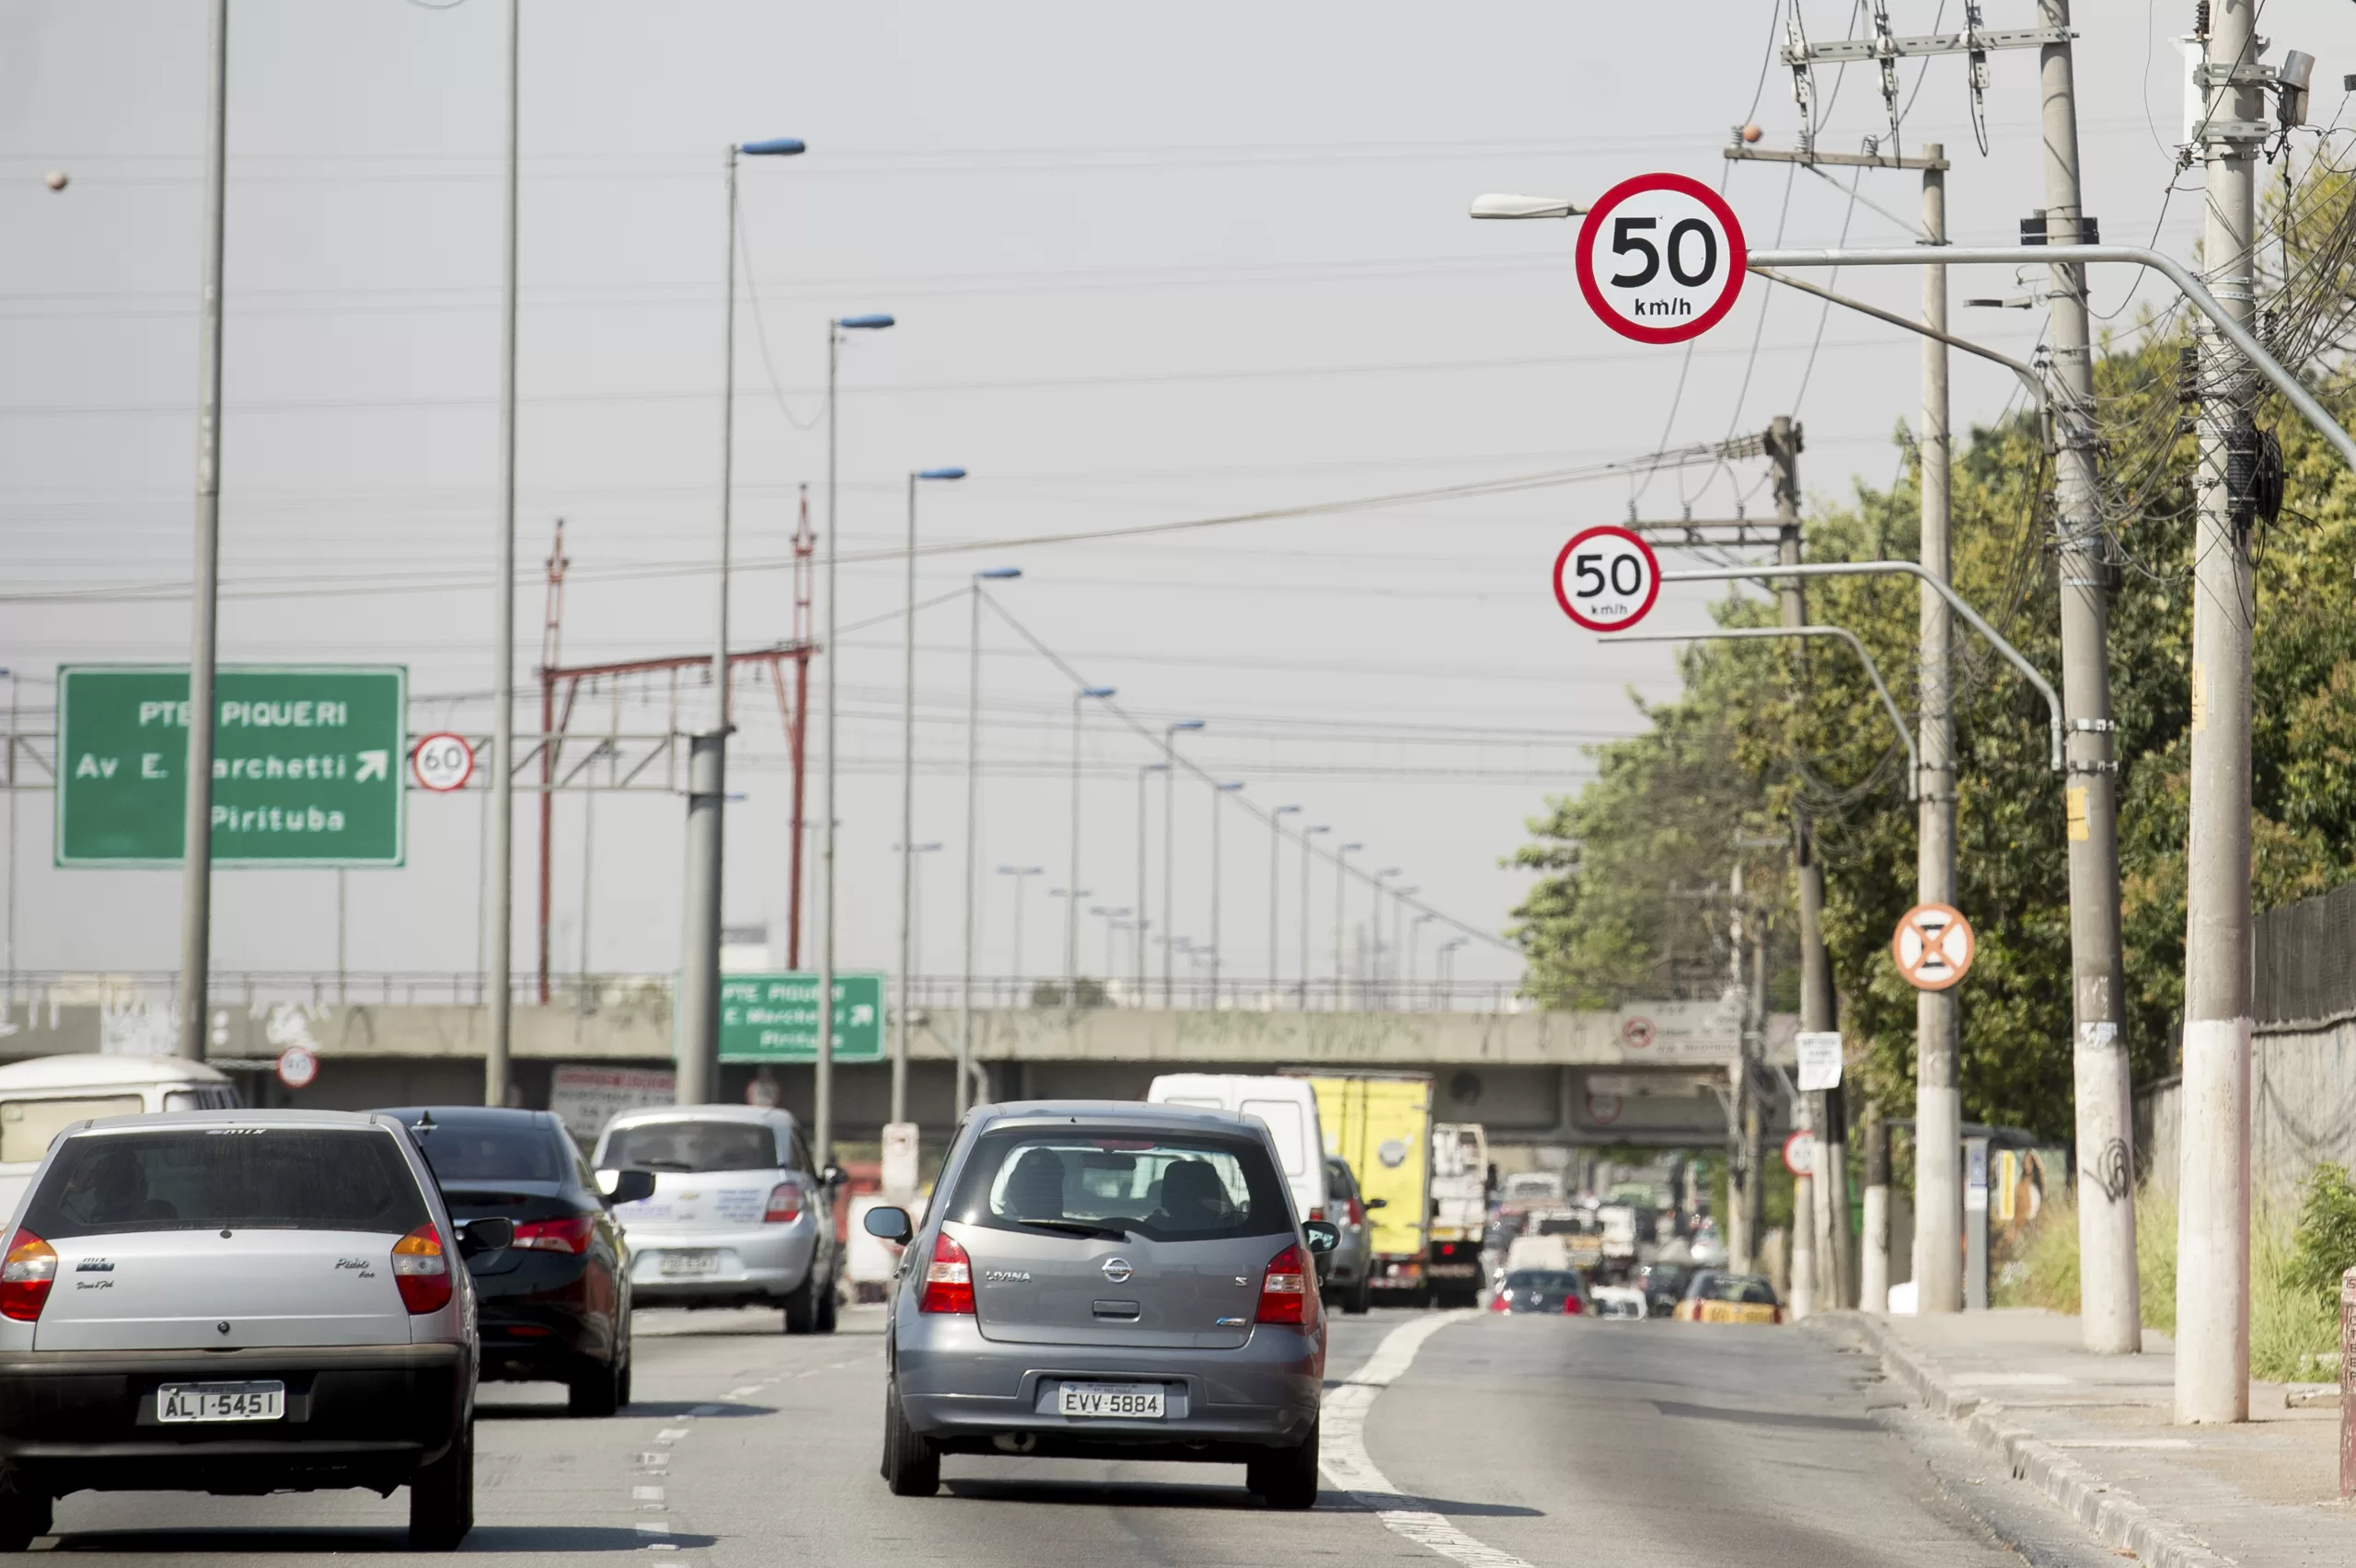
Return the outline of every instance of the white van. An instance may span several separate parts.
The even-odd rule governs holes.
[[[1148,1091],[1147,1101],[1227,1111],[1261,1120],[1269,1129],[1281,1159],[1299,1219],[1324,1219],[1327,1193],[1322,1130],[1314,1090],[1306,1078],[1238,1074],[1172,1074],[1155,1077]]]
[[[76,1122],[99,1117],[238,1107],[239,1099],[230,1079],[219,1070],[199,1062],[177,1057],[118,1055],[59,1055],[27,1059],[0,1067],[0,1212],[12,1215],[57,1133]]]

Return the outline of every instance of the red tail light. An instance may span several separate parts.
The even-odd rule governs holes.
[[[1308,1218],[1314,1220],[1322,1221],[1326,1218],[1326,1205],[1313,1205],[1309,1214]]]
[[[792,1223],[800,1218],[804,1209],[805,1193],[798,1182],[784,1182],[775,1186],[768,1195],[763,1216],[764,1224]]]
[[[1363,1226],[1366,1222],[1367,1212],[1359,1199],[1354,1197],[1348,1200],[1347,1214],[1349,1223],[1353,1226]]]
[[[4,1262],[0,1262],[0,1314],[18,1321],[34,1321],[39,1319],[56,1275],[58,1261],[55,1251],[47,1242],[28,1229],[18,1228],[12,1238]]]
[[[1565,1315],[1579,1315],[1583,1313],[1584,1307],[1580,1297],[1576,1293],[1565,1295],[1563,1311]]]
[[[421,1226],[395,1244],[390,1262],[396,1285],[407,1310],[414,1315],[433,1312],[449,1304],[453,1290],[447,1258],[437,1228],[430,1223]]]
[[[1784,1310],[1780,1306],[1773,1309],[1771,1321],[1774,1324],[1779,1325],[1784,1321]]]
[[[593,1216],[582,1215],[560,1218],[524,1222],[516,1224],[513,1247],[526,1250],[540,1250],[579,1255],[588,1252],[594,1239],[595,1221]]]
[[[1266,1265],[1255,1321],[1265,1324],[1300,1324],[1306,1320],[1309,1293],[1306,1264],[1299,1246],[1288,1245]]]
[[[1510,1311],[1510,1299],[1504,1292],[1493,1296],[1489,1308],[1491,1312],[1507,1313]]]
[[[926,1274],[919,1310],[928,1313],[975,1315],[976,1308],[970,1258],[960,1243],[944,1231],[937,1237]]]

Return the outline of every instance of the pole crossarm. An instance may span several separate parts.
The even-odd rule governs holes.
[[[1704,640],[1745,640],[1769,639],[1831,637],[1844,640],[1858,656],[1908,755],[1907,794],[1910,801],[1917,798],[1921,764],[1917,746],[1874,661],[1861,640],[1846,628],[1821,624],[1790,627],[1724,628],[1708,632],[1623,636],[1614,640],[1623,642],[1662,642]]]
[[[1994,350],[1928,326],[1921,322],[1761,266],[1754,259],[1747,270],[1771,281],[1906,329],[2011,369],[2040,408],[2046,400],[2042,382],[2034,367]],[[1938,265],[1945,261],[1944,248],[1925,247],[1919,259],[1925,265]]]
[[[1795,44],[1784,48],[1783,56],[1787,65],[1850,63],[2036,47],[2070,41],[2078,35],[2064,27],[2019,29],[1970,29],[1964,32],[1897,38],[1847,40],[1818,44]]]
[[[1930,585],[2039,692],[2049,709],[2051,771],[2066,772],[2063,746],[2064,726],[2061,698],[2040,672],[1947,583],[1915,562],[1884,560],[1695,569],[1661,572],[1661,582],[1760,581],[1879,575],[1908,575]]]
[[[2001,264],[2046,266],[2074,262],[2113,262],[2143,266],[2162,274],[2263,375],[2355,470],[2356,439],[2339,424],[2292,372],[2279,363],[2187,267],[2158,251],[2134,246],[2067,244],[2027,247],[1943,247],[1934,259],[1925,255],[1925,248],[1752,251],[1748,258],[1751,269],[1892,265],[1920,266],[1931,261],[1945,265]]]

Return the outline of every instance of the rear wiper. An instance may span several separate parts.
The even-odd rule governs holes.
[[[1100,1224],[1062,1219],[1016,1218],[1014,1223],[1030,1228],[1044,1228],[1078,1236],[1114,1240],[1127,1240],[1130,1234],[1126,1229]]]

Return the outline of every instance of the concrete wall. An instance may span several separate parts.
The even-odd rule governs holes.
[[[2253,1039],[2251,1083],[2252,1114],[2251,1140],[2253,1193],[2258,1201],[2296,1205],[2298,1188],[2317,1162],[2329,1161],[2356,1169],[2356,1020],[2345,1019],[2311,1028],[2263,1028]],[[2138,1099],[2138,1135],[2146,1179],[2171,1192],[2177,1187],[2181,1156],[2179,1086],[2172,1079],[2148,1089]]]

